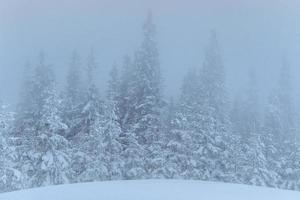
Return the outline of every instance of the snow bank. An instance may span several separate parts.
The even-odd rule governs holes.
[[[2,194],[0,196],[0,200],[300,200],[300,192],[282,190],[269,188],[232,184],[196,181],[172,180],[144,180],[142,181],[122,181],[100,182],[77,184],[54,186],[40,188],[20,191]]]

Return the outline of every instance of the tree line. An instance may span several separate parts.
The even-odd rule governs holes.
[[[206,48],[202,67],[189,69],[183,80],[180,95],[174,100],[165,100],[162,89],[162,81],[157,43],[155,38],[156,28],[149,14],[143,26],[143,41],[133,56],[125,56],[121,70],[116,66],[112,67],[105,97],[101,96],[96,81],[95,71],[98,66],[94,52],[90,52],[86,63],[82,64],[77,52],[73,53],[70,63],[64,90],[59,92],[53,69],[47,63],[44,55],[40,54],[37,64],[32,68],[28,66],[25,72],[20,101],[15,112],[9,112],[2,108],[0,114],[0,188],[2,192],[41,186],[92,181],[162,178],[173,179],[191,179],[240,183],[298,190],[300,186],[299,147],[297,136],[296,115],[292,95],[288,64],[283,62],[277,86],[270,94],[263,114],[260,113],[258,96],[257,78],[254,70],[250,70],[247,88],[233,101],[229,100],[225,85],[225,71],[216,33],[212,31]]]

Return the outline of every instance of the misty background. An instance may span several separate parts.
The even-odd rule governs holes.
[[[0,104],[11,105],[6,109],[0,109],[0,192],[52,185],[92,181],[164,178],[189,179],[238,183],[287,189],[300,190],[300,147],[299,142],[300,118],[299,55],[299,31],[298,24],[300,3],[296,1],[241,1],[236,0],[196,1],[143,1],[65,0],[57,1],[20,0],[0,1],[0,85]]]
[[[64,87],[65,72],[69,65],[72,51],[76,50],[80,55],[82,65],[86,62],[87,54],[92,47],[95,51],[98,67],[96,76],[100,89],[105,88],[109,70],[114,64],[121,65],[123,57],[127,54],[132,55],[139,45],[141,40],[141,25],[147,12],[151,9],[158,32],[157,37],[159,47],[162,72],[164,80],[164,92],[167,98],[178,95],[183,76],[190,67],[201,67],[203,60],[203,51],[211,29],[215,29],[218,34],[227,75],[227,88],[232,99],[246,82],[249,68],[255,68],[259,79],[260,93],[264,98],[275,86],[283,57],[286,57],[291,66],[293,86],[296,101],[300,99],[300,79],[298,78],[300,62],[299,58],[300,46],[300,29],[298,24],[300,17],[300,3],[295,0],[284,1],[280,0],[249,1],[227,0],[200,1],[192,0],[183,1],[173,0],[160,1],[156,0],[149,1],[143,0],[108,1],[104,0],[54,0],[50,1],[28,0],[0,0],[0,93],[1,99],[13,109],[17,105],[22,75],[26,63],[36,64],[38,52],[45,51],[46,59],[57,72],[60,87]]]

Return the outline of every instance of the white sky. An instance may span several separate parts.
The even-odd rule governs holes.
[[[160,48],[162,69],[165,79],[165,91],[167,95],[177,95],[181,82],[183,73],[190,67],[201,66],[203,58],[203,49],[206,43],[210,29],[214,28],[218,31],[222,47],[225,65],[228,70],[228,88],[236,92],[245,81],[245,76],[249,67],[256,67],[263,81],[259,83],[268,88],[273,87],[278,68],[284,55],[288,57],[293,67],[293,74],[296,91],[300,90],[300,81],[298,77],[300,62],[299,56],[300,52],[300,2],[296,0],[186,0],[155,0],[149,1],[141,0],[5,0],[0,0],[0,97],[9,103],[15,104],[19,91],[20,79],[24,64],[29,61],[34,64],[39,50],[45,50],[49,62],[59,74],[59,80],[61,80],[73,49],[78,50],[84,59],[90,48],[95,47],[99,65],[98,75],[100,83],[104,89],[108,70],[114,62],[120,63],[124,54],[132,54],[139,45],[141,37],[141,25],[148,10],[152,10],[158,29],[158,40]]]

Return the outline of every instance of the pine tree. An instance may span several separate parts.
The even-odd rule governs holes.
[[[119,113],[118,119],[119,117],[121,127],[123,132],[125,132],[129,130],[133,123],[134,105],[133,107],[134,97],[133,92],[134,87],[133,82],[135,73],[133,64],[129,56],[125,56],[123,62],[123,68],[122,73],[120,79],[119,91],[118,102],[118,109]]]
[[[199,88],[201,111],[202,115],[201,126],[201,130],[197,131],[205,137],[200,140],[202,144],[199,144],[200,148],[197,152],[199,158],[198,161],[205,163],[205,170],[203,176],[213,180],[221,180],[225,181],[232,178],[231,177],[229,166],[230,166],[228,157],[230,145],[230,140],[228,133],[228,113],[227,108],[228,103],[225,90],[225,79],[224,68],[216,34],[213,30],[210,36],[210,41],[205,53],[204,62],[200,75],[200,84]]]
[[[67,85],[65,90],[64,101],[64,106],[63,117],[64,121],[68,126],[68,131],[66,134],[67,138],[71,138],[77,134],[80,130],[81,113],[85,95],[84,96],[83,88],[83,84],[81,75],[80,64],[80,59],[78,54],[74,51],[72,55],[72,56],[67,76]]]
[[[122,170],[122,177],[125,179],[135,179],[145,177],[146,172],[143,166],[143,162],[141,158],[145,155],[143,147],[139,144],[136,135],[133,131],[134,121],[136,113],[135,112],[135,103],[136,99],[135,94],[136,82],[136,70],[135,66],[128,55],[124,57],[123,70],[120,79],[120,83],[118,88],[117,103],[118,118],[121,130],[120,138],[120,142],[122,146],[122,151],[121,156],[124,162],[124,166]]]
[[[144,161],[131,160],[127,161],[138,163],[143,166],[136,166],[138,172],[133,169],[131,170],[136,172],[130,174],[141,174],[141,170],[145,172],[144,177],[150,177],[151,175],[160,176],[162,168],[162,164],[160,155],[161,142],[160,138],[161,124],[161,117],[160,115],[162,102],[161,85],[161,77],[160,73],[159,54],[155,38],[156,32],[156,28],[152,21],[152,15],[149,14],[143,26],[143,40],[141,46],[135,55],[134,61],[133,62],[127,57],[124,62],[124,69],[121,78],[120,91],[118,101],[119,119],[122,131],[122,145],[125,152],[133,151],[133,148],[139,148],[144,149],[138,154],[143,153],[141,157],[145,157]],[[126,166],[132,166],[130,163]]]
[[[203,118],[203,114],[201,111],[201,107],[199,95],[200,87],[199,89],[200,83],[199,75],[196,69],[190,69],[187,74],[184,78],[183,83],[181,90],[181,95],[179,101],[179,106],[174,123],[175,129],[171,132],[174,132],[172,137],[178,141],[172,141],[169,145],[173,143],[177,144],[178,152],[177,156],[181,159],[181,163],[179,169],[179,175],[185,178],[207,179],[209,178],[205,175],[206,167],[206,161],[201,160],[201,156],[196,156],[201,154],[201,148],[205,146],[201,145],[204,140],[204,134],[203,134],[201,121]]]
[[[108,176],[109,172],[107,167],[107,163],[104,162],[104,148],[103,150],[104,139],[102,134],[103,132],[103,125],[104,119],[98,115],[90,127],[90,133],[81,134],[77,136],[78,142],[75,146],[73,143],[72,166],[72,181],[75,182],[98,181],[106,180],[110,178]]]
[[[247,84],[246,89],[239,97],[235,102],[234,108],[232,114],[231,119],[233,127],[233,131],[239,140],[236,146],[235,156],[238,161],[236,166],[238,181],[246,184],[263,185],[268,185],[271,181],[271,175],[267,169],[267,164],[265,152],[265,137],[261,127],[260,120],[258,93],[257,81],[256,74],[254,69],[250,69],[249,74],[249,80]]]
[[[126,179],[132,180],[133,179],[141,179],[146,178],[146,172],[143,165],[143,157],[144,157],[146,153],[144,148],[143,147],[143,146],[138,143],[134,133],[129,131],[123,133],[125,137],[122,137],[122,147],[123,145],[122,152],[122,158],[124,161],[124,166],[122,169],[123,178]]]
[[[166,122],[168,126],[166,130],[166,136],[163,141],[164,141],[165,147],[163,148],[164,154],[164,168],[163,173],[166,178],[194,178],[197,174],[190,174],[193,172],[191,164],[192,164],[192,153],[193,149],[191,147],[192,142],[191,135],[191,130],[187,129],[188,125],[186,124],[188,123],[186,113],[182,110],[184,102],[180,101],[181,105],[177,102],[176,106],[172,100],[168,108],[168,114]]]
[[[87,84],[86,89],[87,87],[86,97],[80,115],[79,129],[77,134],[73,137],[72,142],[72,147],[73,151],[72,156],[72,181],[75,182],[88,181],[103,180],[107,179],[106,174],[107,174],[107,170],[102,160],[102,156],[101,151],[103,151],[102,147],[103,137],[101,134],[103,129],[103,123],[104,119],[103,114],[103,104],[100,100],[99,92],[94,79],[93,75],[97,66],[95,58],[94,52],[92,49],[87,60],[87,66],[86,70]]]
[[[159,54],[155,38],[156,33],[156,29],[153,23],[151,14],[149,14],[143,26],[144,35],[141,47],[136,53],[135,60],[135,80],[134,86],[135,86],[133,94],[135,99],[134,104],[134,112],[135,114],[133,118],[134,122],[132,129],[136,136],[140,145],[142,145],[146,152],[144,166],[147,176],[151,176],[152,173],[159,174],[158,169],[161,169],[162,165],[160,157],[160,149],[161,143],[160,136],[160,108],[162,104],[161,83],[161,79],[159,59]]]
[[[283,157],[282,151],[283,151],[280,139],[279,140],[280,128],[280,112],[277,106],[277,96],[273,91],[272,93],[268,99],[268,104],[266,108],[266,112],[265,116],[264,127],[265,142],[266,148],[266,154],[267,164],[269,171],[273,173],[273,180],[271,184],[276,186],[277,187],[281,184],[280,182],[281,176],[280,178],[279,173],[283,166],[282,165],[281,160]]]
[[[37,127],[34,140],[32,141],[33,145],[33,148],[30,152],[30,156],[34,155],[30,162],[34,162],[33,168],[36,170],[34,177],[32,179],[33,184],[36,186],[59,184],[68,183],[69,181],[70,154],[69,143],[63,135],[67,127],[62,121],[60,112],[61,108],[61,100],[58,96],[54,88],[49,88],[49,90],[45,91],[47,96],[41,111],[42,115],[37,125]]]
[[[208,46],[206,48],[203,66],[200,74],[201,78],[201,89],[203,93],[201,98],[204,104],[207,108],[206,108],[211,116],[215,118],[221,122],[226,122],[226,104],[225,79],[225,71],[222,60],[219,44],[216,32],[212,31],[210,35],[210,38]]]
[[[21,89],[20,100],[17,106],[16,116],[12,126],[11,137],[11,145],[14,147],[16,168],[22,173],[21,180],[22,184],[21,188],[25,188],[32,187],[28,180],[28,175],[24,172],[31,167],[31,163],[27,158],[26,152],[29,147],[30,138],[33,138],[34,129],[34,125],[36,120],[35,114],[38,109],[38,105],[33,97],[38,94],[35,91],[35,83],[36,85],[35,76],[35,72],[32,66],[29,63],[25,65],[23,75],[24,73],[22,87]]]
[[[87,79],[87,96],[86,100],[85,105],[82,111],[83,116],[81,117],[85,120],[83,120],[83,125],[80,125],[84,128],[83,133],[87,134],[91,131],[92,131],[91,127],[95,124],[94,123],[100,115],[101,111],[101,104],[99,91],[96,85],[94,78],[95,69],[97,68],[97,64],[95,58],[94,52],[92,49],[87,60],[87,67],[86,71]]]
[[[294,166],[298,165],[299,155],[299,151],[297,145],[295,130],[295,117],[294,106],[291,95],[291,89],[289,69],[289,65],[285,59],[280,70],[280,71],[278,86],[277,90],[273,91],[269,99],[269,103],[266,115],[265,125],[265,129],[266,133],[270,137],[268,145],[268,153],[267,151],[269,165],[279,176],[278,186],[285,188],[294,189],[298,188],[297,177],[299,177],[299,173]]]
[[[23,187],[22,182],[22,176],[21,172],[17,169],[16,156],[15,149],[11,142],[10,143],[11,138],[10,134],[12,123],[14,119],[14,113],[8,111],[3,107],[5,106],[1,104],[0,113],[0,192],[6,192],[14,190],[20,189]]]
[[[17,145],[18,159],[19,168],[24,175],[26,180],[25,187],[34,187],[52,184],[59,184],[68,182],[67,174],[69,163],[68,144],[63,136],[66,128],[66,125],[62,122],[60,110],[61,101],[58,96],[56,90],[54,74],[50,66],[46,65],[44,55],[40,54],[39,61],[31,81],[27,83],[29,88],[24,95],[24,98],[20,105],[22,106],[19,111],[20,117],[17,122],[20,123],[14,129],[16,137],[15,137]]]
[[[123,176],[121,170],[124,164],[121,157],[122,145],[120,142],[121,131],[121,127],[119,123],[117,102],[119,93],[119,83],[118,72],[116,66],[113,66],[110,75],[110,79],[108,83],[107,98],[105,110],[105,119],[103,127],[103,146],[104,158],[103,162],[105,162],[107,166],[108,172],[108,179],[112,180],[113,179],[117,179]]]
[[[136,81],[134,94],[136,99],[135,100],[135,112],[136,112],[134,129],[139,139],[139,144],[151,144],[156,136],[157,132],[159,122],[157,116],[159,116],[159,111],[157,107],[160,105],[161,97],[161,81],[159,64],[158,51],[156,43],[154,38],[156,32],[155,27],[153,23],[151,14],[150,13],[144,25],[144,39],[141,47],[139,51],[137,51],[135,59],[135,65]],[[150,128],[154,130],[147,134],[146,133]]]

